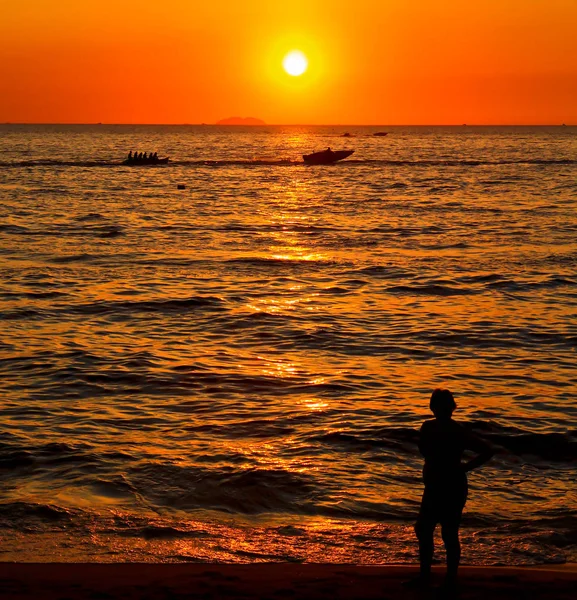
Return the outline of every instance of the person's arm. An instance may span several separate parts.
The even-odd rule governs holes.
[[[421,427],[419,434],[418,448],[422,456],[426,457],[430,453],[431,449],[431,437],[429,433],[430,427],[426,424],[429,422],[425,421]]]
[[[468,472],[480,467],[492,458],[495,453],[495,451],[493,447],[485,441],[472,434],[468,433],[466,441],[466,448],[471,450],[477,453],[477,456],[463,464],[464,471]]]

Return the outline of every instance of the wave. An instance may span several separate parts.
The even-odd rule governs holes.
[[[131,455],[117,451],[94,452],[94,448],[89,444],[71,444],[60,442],[55,442],[34,446],[0,441],[0,471],[12,471],[31,467],[47,469],[74,463],[85,465],[93,465],[110,461],[121,462],[134,459]]]
[[[426,284],[422,285],[399,285],[388,287],[386,292],[393,294],[398,294],[402,295],[406,294],[413,295],[440,296],[447,296],[470,295],[481,293],[479,290],[472,288],[457,288],[446,285],[434,284]]]
[[[481,435],[502,451],[507,451],[501,456],[507,461],[507,456],[526,457],[534,457],[555,463],[577,463],[577,430],[564,433],[531,433],[512,427],[506,427],[490,421],[474,421],[466,425],[467,429]],[[361,434],[338,431],[316,434],[309,439],[332,447],[343,452],[350,452],[354,449],[361,450],[387,448],[397,452],[418,454],[417,445],[418,433],[416,429],[401,427],[385,427]]]
[[[327,452],[321,449],[329,447],[331,453],[364,453],[371,450],[389,449],[399,456],[411,457],[418,456],[418,429],[414,427],[364,427],[347,430],[327,428],[323,431],[298,434],[299,423],[307,431],[310,424],[318,421],[318,415],[289,415],[283,418],[234,420],[230,422],[192,424],[186,428],[189,434],[227,438],[232,437],[246,439],[270,437],[274,438],[285,435],[298,436],[311,455]],[[532,432],[486,420],[475,420],[464,424],[467,429],[486,439],[499,450],[497,462],[509,463],[511,457],[524,458],[531,462],[536,458],[551,464],[577,462],[577,429],[562,433]],[[0,441],[0,471],[17,471],[31,467],[48,469],[64,466],[68,469],[71,464],[95,465],[135,463],[139,456],[115,450],[103,451],[88,443],[51,443],[34,446],[19,438],[3,437]],[[213,457],[205,456],[206,469],[191,465],[160,464],[154,460],[133,470],[136,481],[144,475],[149,485],[162,487],[170,481],[177,486],[208,478],[226,481],[234,488],[250,484],[255,486],[261,479],[264,486],[272,476],[276,485],[293,484],[298,473],[290,471],[271,471],[267,469],[249,469],[238,466],[218,467],[216,463],[228,462],[241,465],[248,460],[233,452]],[[196,408],[202,411],[197,402],[180,403],[166,408],[172,411],[194,414]],[[134,415],[135,426],[141,427],[144,419]],[[202,373],[195,373],[193,377],[202,379]],[[269,384],[262,377],[261,385]],[[280,385],[290,386],[289,380]]]
[[[164,509],[161,514],[139,514],[116,511],[106,514],[86,509],[73,511],[53,504],[14,502],[0,504],[0,525],[3,537],[3,550],[8,558],[17,557],[26,562],[53,562],[56,555],[62,561],[147,562],[199,562],[214,561],[231,563],[262,562],[331,562],[371,565],[385,560],[399,565],[413,560],[414,533],[410,523],[414,518],[414,511],[401,518],[389,518],[380,511],[380,504],[368,502],[365,510],[375,518],[357,518],[345,510],[327,510],[328,516],[300,516],[298,521],[278,514],[268,518],[219,518],[216,514],[170,515]],[[574,511],[569,511],[559,522],[546,519],[540,522],[528,520],[506,521],[485,518],[467,512],[463,521],[462,536],[471,564],[531,565],[573,562],[577,538],[575,531],[576,520]]]
[[[65,528],[71,524],[75,511],[54,505],[20,501],[15,502],[0,503],[0,528],[11,529],[20,525],[25,530],[29,531],[38,523],[48,524],[58,527]]]
[[[90,315],[98,315],[122,312],[134,313],[149,312],[179,312],[186,311],[197,308],[218,310],[222,310],[224,301],[220,298],[216,297],[209,297],[196,296],[187,298],[139,301],[119,301],[97,302],[81,305],[70,305],[67,310],[71,313]]]
[[[504,277],[487,283],[487,287],[499,290],[503,290],[515,292],[518,291],[528,291],[542,289],[554,290],[558,288],[566,288],[577,287],[577,278],[563,275],[550,275],[539,280],[529,281],[520,281]]]
[[[7,224],[0,224],[0,233],[21,236],[27,236],[31,237],[38,236],[50,236],[63,237],[67,235],[80,235],[104,238],[116,238],[124,235],[124,227],[117,225],[100,225],[88,227],[72,227],[67,225],[42,229],[32,229],[22,226]],[[51,259],[54,262],[74,262],[83,257],[90,257],[90,255],[85,254],[81,255],[73,255],[70,257],[59,257]]]
[[[310,503],[316,504],[325,495],[310,476],[280,468],[274,469],[267,469],[255,467],[243,468],[224,467],[207,469],[193,466],[185,467],[167,463],[155,463],[132,469],[127,475],[127,479],[142,496],[157,507],[166,506],[182,510],[188,510],[202,508],[238,514],[257,514],[265,512],[304,512]]]
[[[215,533],[215,529],[231,526],[214,520],[214,513],[201,520],[187,518],[182,522],[172,517],[165,511],[159,512],[155,516],[122,512],[102,513],[90,509],[65,507],[56,504],[28,501],[0,501],[0,529],[19,529],[25,532],[36,532],[42,524],[48,530],[69,530],[73,527],[80,531],[84,526],[90,535],[96,531],[148,538],[166,538],[209,537]],[[562,547],[577,544],[577,511],[568,508],[556,514],[546,510],[539,519],[503,519],[496,515],[489,517],[468,511],[464,517],[465,526],[487,527],[498,524],[500,535],[515,533],[537,533],[555,546]],[[312,512],[311,516],[348,519],[372,519],[378,523],[399,521],[414,522],[415,508],[390,514],[383,514],[382,504],[367,502],[361,514],[353,515],[350,510],[328,507],[324,510]],[[308,521],[304,519],[297,528],[293,525],[278,526],[278,519],[270,523],[279,534],[286,536],[303,537],[307,535]],[[246,480],[247,485],[252,486],[253,474],[249,474]],[[259,526],[251,520],[249,525],[251,529]],[[260,526],[267,527],[266,522],[262,521]],[[315,526],[314,533],[321,533]],[[274,475],[269,481],[275,483]],[[550,531],[554,527],[561,531]],[[479,531],[478,535],[483,535],[485,531]],[[242,527],[242,520],[237,524]],[[331,528],[337,524],[332,522]],[[341,526],[347,526],[344,521]],[[254,514],[250,511],[247,516]]]
[[[308,269],[312,268],[327,267],[334,266],[337,262],[329,260],[313,260],[306,258],[292,258],[246,257],[240,257],[226,260],[226,264],[239,265],[245,265],[251,267],[266,267],[284,269],[287,267],[303,267]]]
[[[187,298],[131,301],[127,300],[117,301],[100,301],[83,304],[71,303],[63,303],[45,306],[39,310],[28,306],[1,311],[2,319],[9,320],[32,319],[38,318],[43,319],[53,315],[74,315],[99,316],[119,314],[133,316],[145,313],[159,313],[163,314],[176,313],[184,313],[194,310],[210,311],[214,312],[226,310],[224,299],[212,296],[195,296]],[[68,296],[55,292],[48,296],[25,296],[29,299],[53,299]],[[85,261],[91,257],[83,256],[75,259]],[[4,296],[0,292],[0,297]]]

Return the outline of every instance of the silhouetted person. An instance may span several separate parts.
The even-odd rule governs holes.
[[[132,160],[132,151],[130,151],[128,155],[128,160]]]
[[[141,160],[143,159],[143,154],[141,151],[138,156],[138,159]]]
[[[442,530],[442,537],[446,551],[447,569],[445,585],[452,586],[456,581],[461,552],[459,537],[459,528],[463,509],[467,499],[468,487],[466,473],[481,466],[493,456],[494,452],[490,445],[466,430],[463,426],[451,419],[456,403],[450,390],[437,388],[433,391],[430,401],[430,408],[436,419],[424,421],[420,431],[419,449],[425,460],[423,469],[424,491],[419,514],[415,529],[419,543],[420,575],[417,582],[423,585],[429,585],[434,547],[433,538],[436,525],[440,523]],[[471,450],[478,455],[471,460],[462,463],[462,457],[465,450]]]

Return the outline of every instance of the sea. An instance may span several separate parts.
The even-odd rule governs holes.
[[[27,125],[2,124],[0,134],[0,561],[47,562],[288,562],[376,564],[416,564],[417,546],[413,529],[422,493],[422,460],[417,447],[419,426],[432,416],[427,405],[433,388],[447,386],[456,397],[455,419],[496,448],[494,459],[469,476],[470,492],[462,524],[463,563],[477,565],[527,565],[577,562],[577,127],[446,127]],[[334,165],[305,166],[301,155],[326,148],[355,150],[351,157]],[[131,150],[171,157],[167,165],[131,167],[121,164]],[[435,560],[445,560],[440,535]]]

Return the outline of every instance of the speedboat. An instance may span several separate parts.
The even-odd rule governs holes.
[[[312,154],[303,155],[303,159],[306,164],[319,165],[332,164],[348,157],[354,153],[354,150],[342,150],[334,151],[329,148],[327,150],[311,153]]]
[[[128,158],[122,162],[123,165],[134,166],[166,164],[169,162],[169,157],[159,158],[157,157],[137,158],[131,157],[133,158]]]

